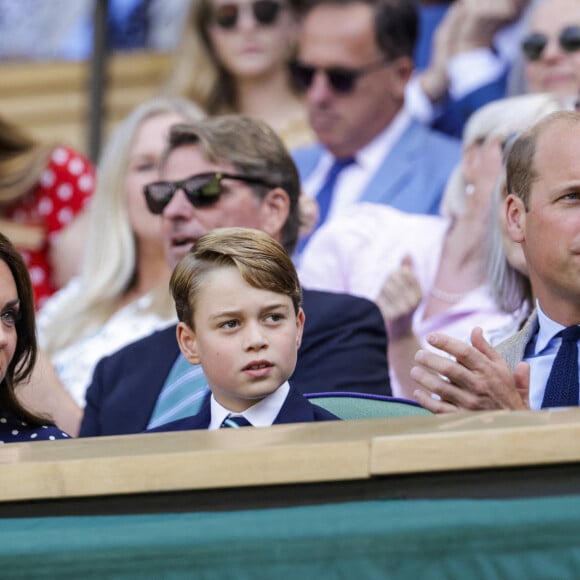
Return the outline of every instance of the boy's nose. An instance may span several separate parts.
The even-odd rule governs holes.
[[[260,350],[267,346],[268,342],[264,334],[258,324],[249,324],[246,330],[245,339],[245,348],[248,350]]]

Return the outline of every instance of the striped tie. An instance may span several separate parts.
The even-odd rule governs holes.
[[[253,425],[244,417],[240,415],[235,416],[229,415],[222,423],[219,428],[237,428],[249,426]]]
[[[182,418],[194,415],[198,413],[205,395],[209,392],[206,379],[202,369],[201,365],[191,365],[180,353],[173,366],[170,373],[158,398],[148,426],[151,429]]]

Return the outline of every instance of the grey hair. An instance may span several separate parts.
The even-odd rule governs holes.
[[[471,115],[464,128],[463,135],[463,150],[480,141],[497,138],[504,140],[513,133],[521,131],[543,117],[553,112],[561,110],[562,106],[557,97],[547,94],[531,94],[500,99],[489,103],[476,111]],[[440,207],[440,213],[446,217],[457,218],[464,210],[467,183],[462,171],[460,161],[454,169],[448,180]]]
[[[532,306],[532,294],[531,287],[528,277],[515,268],[509,263],[504,249],[499,217],[500,206],[506,195],[506,178],[504,170],[497,182],[492,197],[490,226],[486,242],[486,271],[490,294],[501,310],[507,313],[513,313],[523,308],[530,310]]]

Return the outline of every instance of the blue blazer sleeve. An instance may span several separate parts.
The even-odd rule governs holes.
[[[179,349],[175,335],[176,327],[172,326],[133,343],[111,355],[102,359],[96,366],[91,384],[87,392],[86,405],[80,432],[81,437],[138,433],[146,428],[159,394],[179,353]]]
[[[494,81],[477,89],[458,100],[449,100],[445,105],[442,111],[433,121],[432,126],[436,130],[461,139],[465,124],[473,112],[490,102],[506,97],[507,79],[508,75],[507,70],[504,74]]]
[[[298,354],[298,364],[290,382],[301,394],[328,391],[352,391],[372,394],[391,395],[387,357],[387,336],[382,316],[376,304],[366,299],[345,294],[318,291],[303,289],[303,305],[306,316],[305,326],[308,330],[304,335]]]

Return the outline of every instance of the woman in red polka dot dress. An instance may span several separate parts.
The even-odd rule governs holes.
[[[84,229],[81,225],[80,216],[94,190],[95,170],[91,162],[81,154],[68,147],[39,144],[14,126],[0,119],[0,230],[10,238],[22,254],[31,276],[37,309],[53,293],[77,273],[84,244]]]

